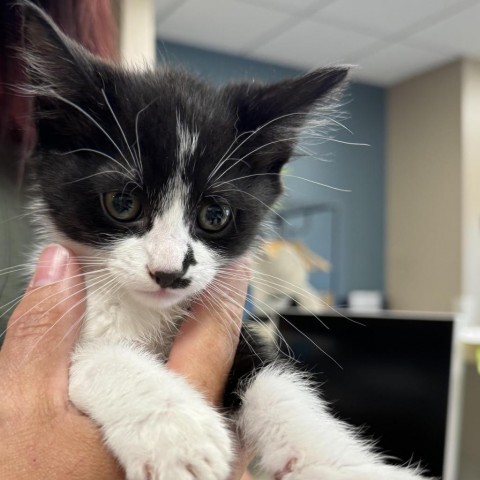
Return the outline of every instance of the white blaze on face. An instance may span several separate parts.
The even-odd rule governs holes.
[[[106,266],[122,286],[122,291],[136,299],[143,305],[159,310],[170,307],[203,290],[213,279],[218,270],[220,257],[213,249],[191,236],[193,218],[186,214],[188,199],[188,189],[183,180],[188,161],[194,155],[198,141],[198,132],[191,132],[180,121],[177,114],[177,171],[167,186],[165,195],[160,200],[160,212],[153,220],[152,228],[142,236],[130,236],[115,243],[106,260]],[[183,271],[183,264],[189,248],[193,251],[194,262],[190,265],[182,278],[190,280],[186,288],[168,289],[167,295],[157,295],[161,288],[151,276],[156,272],[170,273]]]
[[[177,123],[176,127],[177,139],[177,154],[178,168],[179,172],[184,172],[186,168],[187,162],[194,154],[197,147],[199,136],[198,131],[190,132],[186,125],[181,123],[180,117],[177,111]]]
[[[170,183],[167,194],[162,201],[162,208],[158,216],[154,218],[152,228],[141,237],[133,236],[120,241],[115,245],[108,263],[109,269],[117,276],[127,292],[135,297],[139,291],[139,299],[142,303],[146,302],[154,308],[165,308],[179,302],[203,289],[213,280],[218,268],[218,255],[202,242],[192,237],[189,222],[185,213],[188,194],[187,187],[176,177]],[[159,291],[159,287],[152,278],[150,273],[159,272],[169,273],[182,271],[185,258],[190,247],[192,249],[195,262],[189,266],[183,278],[190,280],[189,287],[170,290],[170,296],[145,300],[142,296],[147,292],[155,293]]]
[[[163,213],[154,220],[152,229],[145,235],[145,246],[147,258],[147,265],[151,272],[177,272],[182,270],[182,266],[190,244],[192,240],[188,227],[185,222],[185,207],[184,196],[182,193],[183,188],[174,194],[170,202],[167,203]]]

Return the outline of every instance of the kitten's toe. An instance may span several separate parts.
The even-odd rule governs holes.
[[[164,415],[160,418],[150,418],[143,426],[141,433],[136,438],[128,437],[129,444],[119,457],[126,470],[128,480],[226,480],[229,475],[233,448],[228,430],[221,415],[207,405],[199,402],[195,407],[193,403],[188,410],[172,408],[168,415]],[[119,448],[113,448],[118,453]]]

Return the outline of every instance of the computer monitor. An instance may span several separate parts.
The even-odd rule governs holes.
[[[374,314],[355,314],[344,312],[345,317],[334,313],[318,315],[321,322],[312,315],[286,314],[278,318],[278,327],[297,359],[311,372],[319,383],[321,395],[331,403],[333,411],[341,418],[361,428],[364,436],[376,440],[382,452],[397,459],[397,463],[421,462],[431,476],[441,477],[444,462],[453,328],[453,317],[448,315],[433,315],[384,313]]]

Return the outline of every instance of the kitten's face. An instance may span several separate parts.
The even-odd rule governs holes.
[[[120,287],[119,292],[158,309],[170,307],[205,288],[224,265],[248,251],[258,234],[262,221],[281,192],[279,171],[291,155],[298,129],[313,106],[326,104],[327,97],[345,78],[346,70],[341,68],[316,71],[305,76],[271,85],[241,84],[215,89],[183,73],[171,70],[143,73],[126,71],[95,58],[69,40],[37,8],[26,9],[27,58],[36,99],[38,145],[33,160],[36,201],[45,208],[48,228],[58,239],[72,246],[79,254],[96,257],[95,268],[106,268]]]

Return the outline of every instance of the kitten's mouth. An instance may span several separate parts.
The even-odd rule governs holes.
[[[181,290],[177,289],[163,288],[159,288],[156,290],[135,290],[135,292],[145,297],[148,297],[152,299],[167,300],[171,301],[173,300],[182,298],[184,295]]]

